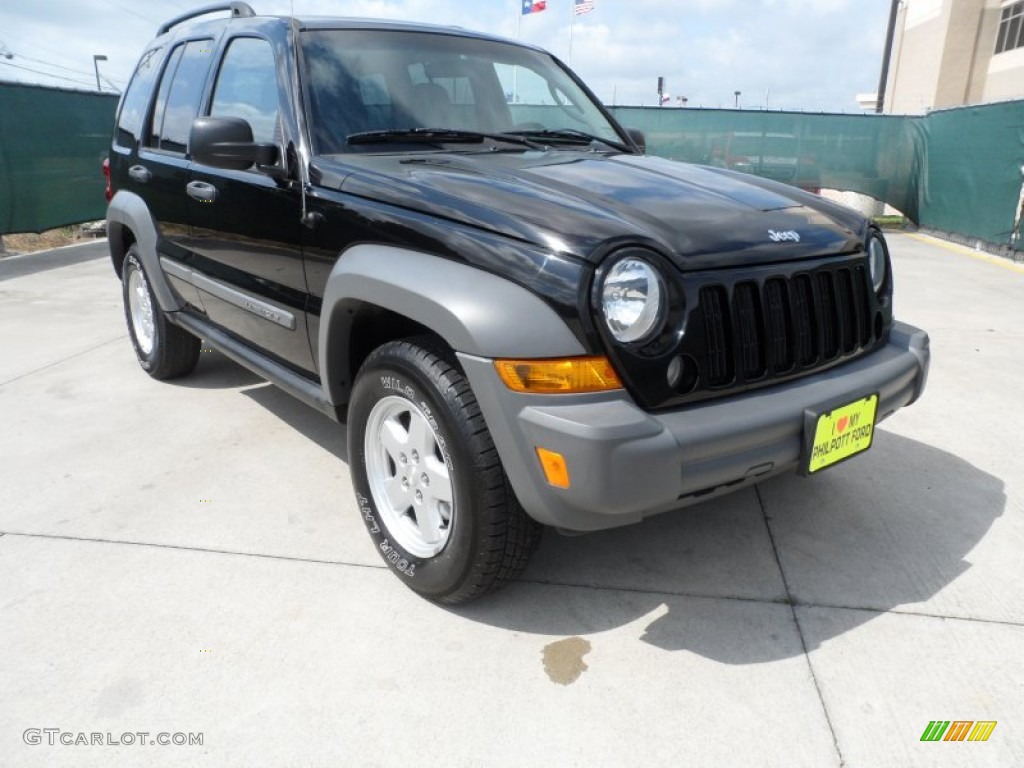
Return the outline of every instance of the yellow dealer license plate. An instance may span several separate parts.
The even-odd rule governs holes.
[[[806,473],[812,474],[869,449],[872,443],[879,395],[874,394],[861,400],[834,409],[818,416],[814,425],[813,439],[809,447]]]

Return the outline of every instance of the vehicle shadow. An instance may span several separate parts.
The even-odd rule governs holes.
[[[455,616],[508,630],[558,637],[594,634],[636,624],[640,641],[666,651],[686,650],[726,664],[761,663],[803,654],[803,645],[793,629],[790,604],[855,609],[830,611],[825,634],[815,640],[819,644],[868,622],[883,611],[930,600],[972,566],[965,559],[1006,509],[1004,482],[955,455],[882,429],[871,451],[856,460],[808,480],[790,474],[697,506],[660,515],[637,525],[571,538],[547,530],[537,555],[519,582],[492,596],[466,606],[443,608]],[[196,375],[175,381],[183,387],[234,388],[347,464],[344,428],[216,352],[202,358]]]
[[[333,421],[322,413],[271,384],[245,389],[242,394],[256,402],[295,430],[312,440],[323,449],[347,464],[348,460],[346,439],[347,435],[345,426]]]
[[[761,663],[803,654],[803,645],[778,630],[793,620],[765,523],[767,518],[794,605],[862,609],[831,611],[820,643],[854,629],[884,611],[929,600],[972,566],[965,559],[1005,509],[1004,482],[958,457],[915,440],[886,432],[863,458],[809,480],[790,475],[766,481],[740,504],[727,497],[650,519],[639,525],[570,539],[548,531],[535,562],[521,580],[494,597],[448,611],[463,618],[506,629],[558,637],[599,633],[640,621],[640,640],[665,651],[687,650],[725,664]],[[592,589],[547,589],[538,594],[536,583],[579,586]],[[752,567],[750,559],[766,559],[762,567]],[[763,535],[763,547],[749,541]],[[758,492],[767,512],[761,513]]]
[[[199,360],[195,369],[191,375],[170,380],[173,385],[196,389],[226,389],[263,384],[267,381],[203,342],[201,346]]]
[[[172,384],[188,388],[207,389],[226,389],[241,388],[240,393],[257,403],[298,432],[304,435],[325,450],[347,463],[346,435],[345,427],[334,422],[320,412],[300,401],[264,379],[204,344],[196,370],[192,375],[172,380]]]

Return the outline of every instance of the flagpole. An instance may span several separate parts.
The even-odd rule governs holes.
[[[513,65],[513,93],[512,102],[513,104],[517,103],[518,97],[518,65]],[[519,11],[517,18],[516,41],[519,42],[521,35],[521,21],[523,14],[522,4],[520,4]]]
[[[575,14],[575,2],[570,2],[570,36],[569,57],[568,64],[571,70],[572,64],[573,42],[573,38]]]

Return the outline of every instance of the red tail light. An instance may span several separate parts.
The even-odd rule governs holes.
[[[102,168],[103,174],[106,180],[105,198],[108,203],[112,199],[114,192],[111,185],[111,178],[110,163],[109,157],[103,159]]]

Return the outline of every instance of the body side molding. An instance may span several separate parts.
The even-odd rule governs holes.
[[[295,316],[291,311],[273,302],[257,297],[210,277],[202,272],[163,256],[158,259],[162,269],[168,274],[184,281],[190,285],[257,316],[292,331],[296,330],[297,324]]]

